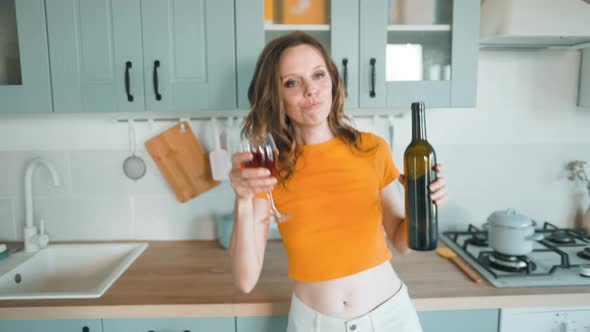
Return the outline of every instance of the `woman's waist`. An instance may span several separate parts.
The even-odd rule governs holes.
[[[370,311],[393,296],[401,287],[402,283],[389,262],[389,261],[358,273],[340,278],[317,282],[300,282],[296,281],[294,291],[296,297],[308,306],[317,311],[325,315],[345,319],[357,317]]]

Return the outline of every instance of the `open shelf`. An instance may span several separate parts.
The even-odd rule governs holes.
[[[315,24],[317,25],[309,24],[265,24],[264,28],[266,32],[267,31],[293,31],[297,30],[304,31],[330,31],[330,24]]]
[[[442,24],[438,25],[388,25],[387,27],[387,31],[422,31],[426,32],[431,31],[451,31],[451,25],[445,24]]]

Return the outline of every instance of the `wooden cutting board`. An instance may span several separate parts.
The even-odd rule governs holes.
[[[173,127],[150,139],[145,142],[146,147],[155,162],[176,195],[178,200],[183,203],[216,186],[221,183],[212,179],[208,155],[201,145],[186,121],[183,121]]]

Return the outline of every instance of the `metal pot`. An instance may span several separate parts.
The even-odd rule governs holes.
[[[529,217],[518,213],[513,209],[494,211],[488,218],[487,221],[483,226],[488,229],[488,236],[491,248],[502,254],[519,256],[529,254],[533,249],[534,242],[539,241],[543,239],[543,234],[535,234],[535,222]]]

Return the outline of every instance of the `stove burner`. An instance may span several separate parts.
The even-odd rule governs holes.
[[[590,260],[590,247],[586,247],[588,248],[585,248],[581,251],[578,252],[577,255],[578,256],[581,258],[585,259]]]
[[[554,243],[561,244],[574,244],[575,242],[574,238],[567,233],[568,232],[561,230],[560,230],[552,232],[548,237],[547,235],[546,239]]]
[[[482,233],[474,233],[471,238],[465,240],[465,243],[471,244],[480,247],[484,247],[488,246],[488,239],[486,234]]]
[[[482,253],[479,259],[480,263],[486,266],[499,270],[507,272],[518,273],[530,273],[536,269],[535,263],[530,260],[527,256],[516,256],[506,255],[496,252],[492,252],[488,253]]]

